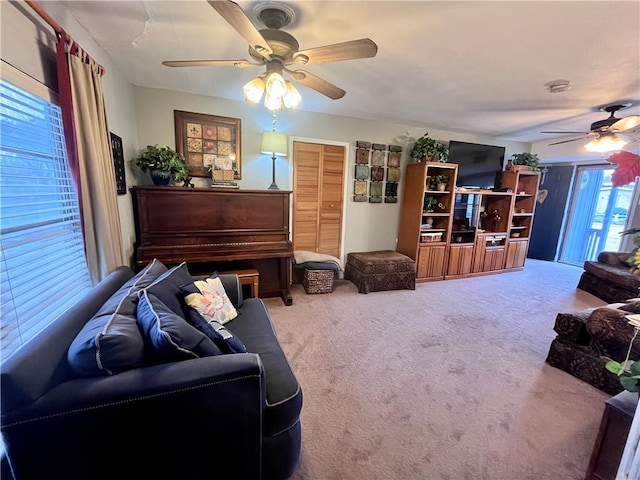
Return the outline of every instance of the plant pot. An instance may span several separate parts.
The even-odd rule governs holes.
[[[437,190],[440,191],[445,191],[446,187],[446,184],[440,183],[438,184],[437,185]]]
[[[171,180],[171,173],[167,171],[159,170],[150,170],[150,175],[154,184],[160,186],[169,184]]]
[[[513,170],[511,171],[515,172],[522,171],[530,171],[531,169],[531,167],[527,165],[514,165],[512,166]]]

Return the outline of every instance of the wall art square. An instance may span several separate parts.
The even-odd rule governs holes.
[[[383,192],[383,183],[381,182],[371,182],[369,185],[369,195],[372,196],[377,196],[381,197]]]
[[[374,150],[372,151],[371,160],[371,165],[378,166],[384,166],[386,158],[386,152],[384,151],[378,150]]]
[[[387,182],[399,182],[400,180],[401,173],[401,169],[396,167],[391,167],[387,169]]]
[[[371,167],[371,180],[374,181],[383,181],[384,179],[384,167],[378,166],[375,166]]]
[[[361,164],[368,165],[369,162],[370,150],[366,149],[358,148],[356,151],[356,162],[357,164]]]
[[[212,177],[211,171],[219,168],[220,161],[230,165],[235,180],[241,179],[241,119],[174,110],[174,121],[176,140],[176,151],[184,156],[187,162],[189,175],[193,177]]]
[[[388,157],[387,165],[390,167],[398,167],[400,166],[401,158],[401,153],[399,152],[389,152]]]
[[[367,183],[369,182],[362,180],[355,180],[354,183],[354,195],[367,195]]]
[[[355,178],[358,179],[362,179],[367,180],[369,177],[369,167],[366,165],[356,165],[355,168]]]

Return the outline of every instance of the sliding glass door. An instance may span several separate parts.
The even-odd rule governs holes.
[[[595,260],[601,251],[619,251],[623,239],[620,234],[626,227],[635,187],[635,182],[621,187],[612,187],[611,178],[614,168],[607,166],[585,166],[578,167],[572,196],[569,221],[566,226],[564,240],[560,256],[561,262],[582,266],[585,260]]]

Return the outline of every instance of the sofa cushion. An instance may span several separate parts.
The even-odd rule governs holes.
[[[223,353],[246,353],[247,349],[240,339],[218,322],[214,321],[207,322],[201,314],[196,310],[191,307],[187,320],[190,324],[204,334],[214,342]]]
[[[198,280],[188,285],[181,287],[186,304],[198,311],[204,318],[208,322],[215,321],[223,325],[229,321],[237,317],[238,313],[228,297],[220,279],[215,273],[204,280]]]
[[[156,362],[164,362],[177,361],[192,358],[220,355],[222,352],[208,337],[186,322],[186,320],[175,313],[154,295],[143,289],[140,296],[137,311],[137,321],[146,343],[151,346],[156,353],[152,358]]]
[[[83,376],[111,375],[126,370],[144,365],[144,342],[136,321],[136,308],[138,300],[138,291],[148,286],[168,269],[159,261],[155,259],[128,281],[104,303],[96,315],[87,322],[77,335],[69,347],[66,359],[76,373]]]
[[[263,431],[265,435],[275,435],[288,429],[295,425],[298,421],[302,406],[302,392],[275,334],[268,312],[261,299],[252,298],[245,300],[242,309],[242,314],[225,325],[229,330],[240,338],[249,352],[258,354],[265,369],[266,385],[266,397],[267,405],[265,410]]]

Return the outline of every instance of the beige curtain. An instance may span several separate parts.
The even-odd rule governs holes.
[[[104,101],[100,65],[81,52],[77,55],[69,55],[69,64],[80,177],[85,245],[89,273],[93,282],[97,283],[116,267],[126,264],[122,248],[121,229],[117,200],[117,193],[115,175]]]

